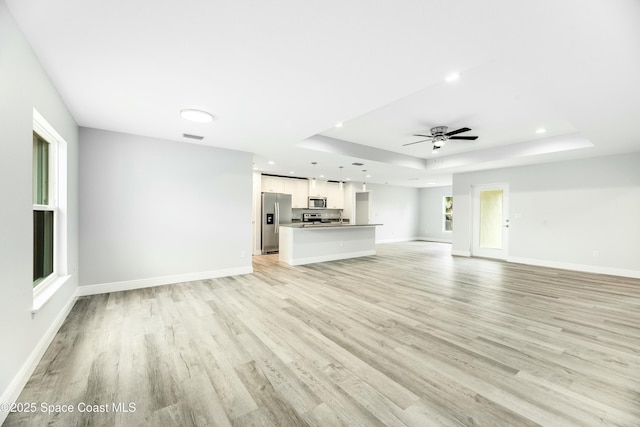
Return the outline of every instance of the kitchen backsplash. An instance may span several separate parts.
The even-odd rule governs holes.
[[[316,214],[318,213],[322,214],[322,219],[333,220],[339,220],[341,217],[342,210],[338,209],[324,209],[320,210],[316,209],[302,209],[292,208],[292,220],[296,221],[302,221],[302,217],[304,213],[312,213]],[[341,218],[344,220],[345,218]]]

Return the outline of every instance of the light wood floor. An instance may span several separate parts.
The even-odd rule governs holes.
[[[296,267],[278,264],[277,255],[254,257],[255,274],[79,298],[18,401],[57,404],[108,404],[109,413],[10,414],[6,426],[43,425],[264,426],[403,425],[564,426],[640,426],[640,280],[580,273],[476,259],[450,257],[450,245],[422,242],[378,245],[378,256]],[[112,403],[135,403],[135,412],[114,412]]]

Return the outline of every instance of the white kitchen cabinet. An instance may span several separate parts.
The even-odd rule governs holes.
[[[308,196],[314,196],[327,197],[327,181],[316,180],[314,186],[314,182],[311,178],[308,182],[309,183],[308,188]]]
[[[354,209],[355,199],[355,188],[353,182],[346,182],[344,185],[344,208],[342,214],[342,218],[351,221],[353,218],[353,223],[355,223]]]
[[[332,209],[344,209],[344,190],[341,190],[339,183],[327,182],[327,191],[326,195],[327,199],[327,208]]]
[[[279,193],[285,193],[285,178],[282,178],[273,176],[263,175],[262,178],[262,192]]]
[[[299,208],[304,209],[308,207],[308,180],[304,179],[285,179],[284,189],[284,193],[292,195],[292,208]]]
[[[297,200],[297,204],[302,208],[308,208],[308,198],[309,194],[308,189],[308,180],[296,180],[296,185],[295,190],[296,188],[295,196]]]

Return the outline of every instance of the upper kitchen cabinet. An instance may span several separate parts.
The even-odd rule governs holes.
[[[285,178],[276,177],[274,176],[262,175],[262,192],[279,193],[286,193],[285,188]]]
[[[332,209],[344,209],[344,191],[340,187],[340,183],[331,182],[327,182],[327,190],[326,194],[327,198],[327,208]]]
[[[297,208],[306,209],[308,206],[308,180],[304,179],[285,179],[284,188],[285,188],[284,193],[291,194],[292,196],[292,208]]]
[[[327,197],[327,181],[315,180],[315,185],[313,180],[308,180],[309,185],[308,186],[308,196],[314,196]]]

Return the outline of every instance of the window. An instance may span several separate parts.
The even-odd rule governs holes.
[[[33,272],[34,312],[40,308],[67,279],[67,223],[66,219],[67,185],[67,143],[34,108],[33,112],[32,157],[33,243]]]
[[[443,231],[449,232],[453,230],[453,196],[443,196]]]
[[[51,188],[56,181],[51,179],[52,166],[55,162],[55,151],[49,142],[33,131],[33,287],[37,286],[54,272],[54,244],[55,212],[55,188]]]

